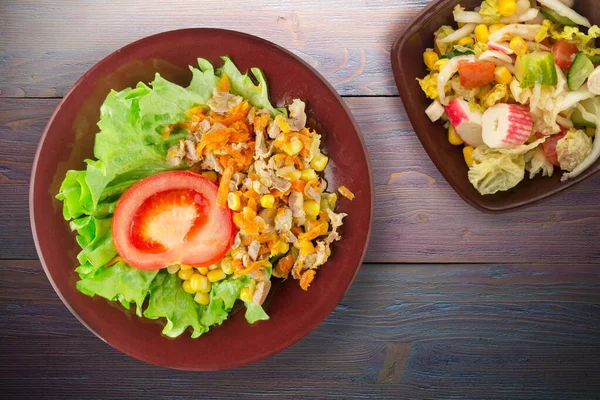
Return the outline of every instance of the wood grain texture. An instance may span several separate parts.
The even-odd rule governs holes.
[[[64,1],[42,2],[31,0],[3,0],[0,4],[0,79],[0,97],[48,97],[63,96],[76,80],[99,60],[128,43],[153,34],[169,30],[196,27],[211,27],[237,30],[262,37],[290,50],[312,65],[328,79],[341,94],[362,95],[382,95],[397,94],[391,72],[389,53],[393,40],[401,34],[403,26],[422,9],[428,0],[395,1],[385,0],[355,1],[332,0],[317,2],[310,0],[283,2],[275,0],[258,0],[250,2],[241,0],[227,1],[226,6],[222,3],[196,0],[179,1]]]
[[[324,323],[298,344],[267,360],[227,372],[195,373],[168,370],[148,365],[119,353],[89,333],[68,311],[56,296],[37,261],[1,261],[0,268],[0,388],[5,398],[85,399],[134,398],[151,395],[155,398],[295,398],[345,399],[388,398],[583,399],[594,398],[600,389],[600,270],[597,265],[364,265],[343,301]]]
[[[504,215],[486,215],[472,208],[463,202],[441,176],[424,151],[413,132],[398,98],[346,98],[347,102],[361,127],[373,166],[376,200],[372,236],[366,258],[366,262],[415,262],[438,263],[463,262],[559,262],[587,263],[600,260],[598,240],[600,233],[600,203],[598,199],[600,176],[595,176],[568,192],[529,208]],[[0,229],[0,259],[37,258],[32,242],[28,219],[27,186],[33,156],[42,128],[59,100],[53,99],[1,99],[0,107],[0,226],[7,228]]]

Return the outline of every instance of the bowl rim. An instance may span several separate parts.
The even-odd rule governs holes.
[[[596,166],[592,166],[577,177],[571,179],[567,182],[561,182],[561,185],[544,193],[538,194],[526,200],[515,201],[509,204],[497,206],[484,204],[481,200],[484,196],[478,193],[473,195],[458,188],[457,179],[444,168],[440,159],[434,156],[417,131],[414,127],[413,120],[417,118],[425,118],[425,113],[419,116],[413,115],[410,110],[404,107],[413,128],[414,133],[419,140],[427,154],[438,170],[456,193],[469,205],[483,212],[491,214],[501,214],[528,207],[570,189],[600,171],[600,162],[596,162]],[[400,90],[400,82],[408,82],[410,78],[405,72],[399,55],[409,39],[421,28],[424,20],[438,16],[438,12],[452,3],[458,4],[461,0],[434,0],[424,7],[419,14],[410,21],[401,35],[394,40],[390,53],[393,75],[403,105],[410,102],[407,92]]]
[[[334,87],[312,66],[290,51],[270,41],[254,35],[233,30],[214,28],[185,28],[180,29],[164,31],[138,39],[114,51],[99,61],[82,75],[64,95],[51,115],[40,137],[32,164],[28,198],[30,222],[34,244],[41,264],[47,277],[55,292],[62,302],[77,320],[98,338],[120,352],[147,363],[178,370],[211,371],[235,368],[254,363],[274,355],[292,346],[312,332],[333,312],[347,292],[356,277],[365,257],[371,236],[374,213],[374,186],[371,161],[367,149],[362,132],[352,113],[346,103]],[[324,313],[293,335],[266,351],[247,358],[230,362],[219,363],[215,368],[192,368],[174,367],[166,363],[162,364],[149,361],[123,350],[114,343],[109,342],[86,322],[75,310],[57,286],[49,270],[40,246],[36,224],[36,217],[34,203],[34,191],[39,159],[50,128],[63,105],[72,94],[92,73],[108,62],[119,57],[121,52],[127,49],[144,44],[166,36],[184,33],[194,33],[199,34],[208,33],[231,34],[251,40],[263,45],[272,47],[290,57],[305,67],[321,81],[341,106],[354,130],[357,134],[361,149],[365,156],[369,188],[368,192],[370,207],[368,211],[368,225],[363,248],[349,283],[334,300]],[[187,328],[184,334],[188,334]]]

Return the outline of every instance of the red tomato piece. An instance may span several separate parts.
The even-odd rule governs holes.
[[[574,61],[575,57],[579,51],[576,45],[567,41],[559,40],[552,47],[551,51],[555,62],[558,67],[564,69],[569,69]]]
[[[217,185],[202,175],[189,171],[174,171],[160,173],[141,180],[126,191],[119,201],[115,210],[112,230],[114,243],[119,254],[125,262],[138,269],[149,270],[159,269],[175,264],[184,264],[198,266],[209,265],[221,259],[230,248],[235,231],[230,210],[217,205]]]
[[[558,159],[557,151],[556,150],[557,142],[561,139],[566,135],[567,131],[563,129],[560,133],[548,137],[542,145],[547,160],[555,166],[560,166]],[[536,133],[536,136],[541,138],[545,136],[539,133]]]
[[[460,81],[462,86],[467,89],[472,89],[490,83],[494,81],[495,66],[492,62],[482,61],[473,61],[471,62],[464,60],[459,61],[458,72],[460,76]]]

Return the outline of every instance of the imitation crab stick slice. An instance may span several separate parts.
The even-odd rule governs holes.
[[[481,113],[475,110],[471,110],[469,104],[465,100],[459,99],[453,99],[445,108],[446,113],[452,125],[457,133],[465,143],[471,146],[476,147],[483,144],[482,135],[482,117]]]
[[[510,104],[498,104],[485,111],[482,118],[482,132],[483,142],[491,148],[499,148],[514,147],[524,144],[531,134],[533,125],[531,115],[528,107],[520,105]]]

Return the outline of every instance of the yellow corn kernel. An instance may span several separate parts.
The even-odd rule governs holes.
[[[192,269],[192,266],[190,265],[181,264],[180,267],[181,270],[188,270]]]
[[[301,171],[301,179],[308,181],[313,180],[318,178],[318,176],[314,169],[310,168],[309,168]]]
[[[206,285],[207,277],[198,273],[196,273],[192,275],[188,281],[190,284],[191,289],[195,292],[200,292],[201,288],[206,287]]]
[[[310,165],[315,171],[319,171],[320,172],[324,170],[328,163],[329,159],[328,157],[320,153],[316,155],[315,155],[311,161],[310,160]]]
[[[489,26],[489,34],[490,34],[494,33],[498,31],[506,26],[505,24],[493,24]]]
[[[207,275],[208,280],[212,283],[217,282],[225,278],[226,276],[225,272],[221,269],[214,269],[216,270],[209,271]]]
[[[228,275],[233,273],[234,272],[233,259],[230,257],[226,257],[224,258],[223,258],[220,264],[222,270]]]
[[[185,292],[192,294],[196,292],[192,289],[192,288],[189,280],[185,280],[187,281],[184,281],[182,286]]]
[[[474,148],[471,146],[465,146],[463,149],[463,155],[466,163],[469,168],[473,165],[473,154]]]
[[[208,270],[210,271],[218,269],[220,267],[216,264],[212,264],[208,266]]]
[[[197,292],[194,297],[194,299],[198,304],[203,305],[208,305],[210,302],[210,295],[207,293]]]
[[[511,73],[507,67],[503,66],[497,66],[495,70],[495,80],[500,84],[510,84],[512,80],[513,77]]]
[[[278,126],[282,132],[286,133],[290,132],[290,128],[285,117],[282,115],[277,115],[275,118],[275,122]]]
[[[474,41],[473,38],[469,37],[463,37],[456,43],[460,46],[474,45]]]
[[[596,129],[589,127],[587,127],[585,131],[586,135],[590,137],[594,137],[596,133]]]
[[[461,138],[457,133],[455,129],[451,124],[448,129],[448,141],[453,145],[462,145],[464,142]]]
[[[313,254],[315,252],[315,248],[312,242],[307,240],[305,241],[301,241],[300,244],[300,248],[299,250],[300,254],[307,255]]]
[[[355,197],[354,193],[347,188],[346,186],[342,185],[338,187],[338,192],[343,196],[350,200],[353,200]]]
[[[271,255],[273,256],[287,253],[289,250],[289,244],[282,240],[278,241],[272,245],[271,250]]]
[[[514,14],[516,10],[516,0],[499,0],[498,3],[498,9],[501,15],[506,17],[510,16]]]
[[[209,179],[210,181],[215,182],[217,181],[217,175],[215,171],[206,171],[202,172],[202,176],[203,175]]]
[[[260,203],[261,207],[266,208],[273,208],[275,201],[275,199],[273,195],[271,194],[264,194],[260,199]]]
[[[194,274],[194,270],[193,269],[189,269],[185,270],[184,269],[180,269],[178,273],[179,278],[185,281],[186,281]]]
[[[173,274],[177,273],[180,269],[180,266],[176,264],[177,265],[171,265],[167,267],[167,270],[169,274]]]
[[[251,288],[243,288],[240,293],[240,299],[245,302],[249,302],[253,301],[253,294],[250,289]]]
[[[202,267],[198,267],[197,270],[201,275],[206,275],[208,272],[208,267],[204,266]]]
[[[289,156],[293,156],[297,154],[301,151],[303,147],[303,142],[296,138],[292,138],[289,142],[285,143],[282,147],[285,153],[289,155]]]
[[[212,286],[211,282],[207,279],[203,280],[201,280],[200,283],[199,292],[206,293],[210,293]]]
[[[448,64],[450,60],[447,58],[442,58],[435,63],[434,68],[435,70],[440,71]]]
[[[475,29],[474,34],[477,41],[481,43],[487,43],[489,38],[489,32],[490,34],[488,27],[484,24],[479,24]]]
[[[511,39],[509,46],[518,56],[522,56],[526,54],[528,50],[527,43],[521,37],[517,36],[516,36]]]
[[[239,211],[241,207],[241,203],[239,194],[235,192],[229,192],[227,198],[227,202],[229,209],[230,209],[234,211]]]
[[[308,217],[313,217],[313,218],[318,216],[320,212],[320,204],[315,201],[311,200],[306,200],[308,201],[304,201],[303,207],[305,212]]]
[[[435,69],[434,68],[435,63],[439,60],[439,56],[438,55],[435,51],[428,50],[423,53],[423,59],[426,66],[431,70]]]

